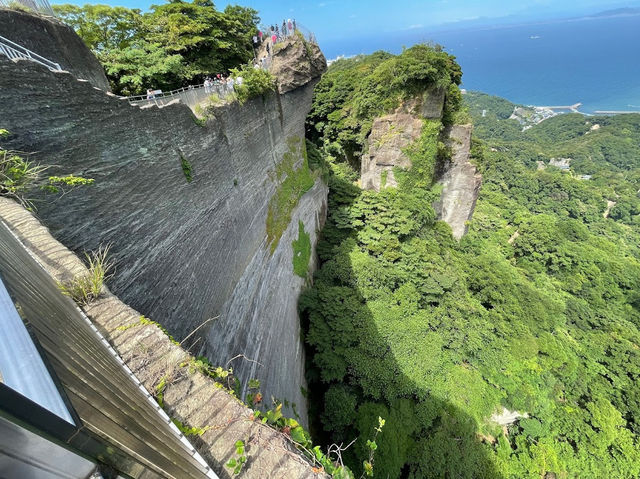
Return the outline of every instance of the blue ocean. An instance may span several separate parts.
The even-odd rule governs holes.
[[[420,42],[434,42],[443,45],[449,53],[455,55],[463,70],[463,87],[470,90],[478,90],[504,97],[516,103],[542,106],[569,105],[581,102],[580,112],[591,113],[597,110],[640,111],[640,15],[600,17],[475,29],[426,32],[408,31],[398,34],[378,35],[373,37],[352,39],[321,45],[329,59],[342,55],[348,56],[383,49],[397,54],[403,47]]]

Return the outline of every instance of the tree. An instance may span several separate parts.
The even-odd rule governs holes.
[[[224,12],[217,11],[210,0],[195,0],[191,2],[175,0],[168,3],[151,7],[151,11],[143,14],[137,9],[99,5],[87,5],[80,7],[73,5],[54,5],[58,15],[75,30],[93,51],[104,66],[114,92],[129,95],[143,92],[148,88],[173,89],[202,78],[206,75],[225,72],[247,62],[253,57],[252,40],[259,18],[255,9],[237,6],[228,6]]]
[[[68,4],[53,5],[54,13],[74,29],[87,45],[91,49],[99,55],[104,52],[108,52],[114,49],[125,49],[135,41],[141,39],[143,16],[139,9],[130,9],[123,7],[113,7],[105,5],[95,5],[87,4],[82,7]]]

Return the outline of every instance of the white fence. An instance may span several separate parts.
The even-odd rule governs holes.
[[[0,54],[2,54],[13,60],[22,58],[31,60],[45,66],[51,70],[56,71],[60,71],[62,70],[59,64],[51,61],[9,40],[4,37],[0,36]]]
[[[155,105],[161,107],[177,99],[182,103],[193,109],[199,104],[210,98],[212,95],[216,95],[220,98],[224,98],[235,90],[231,84],[226,84],[215,82],[206,88],[204,84],[189,86],[167,92],[163,92],[156,94],[149,94],[127,97],[125,98],[133,105],[142,107],[148,105]]]

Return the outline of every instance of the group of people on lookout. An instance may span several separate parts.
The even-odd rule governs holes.
[[[256,46],[270,40],[271,45],[275,44],[294,34],[297,29],[296,20],[288,19],[287,21],[283,20],[281,26],[277,24],[269,26],[265,31],[259,29],[256,36],[254,36],[254,43]],[[266,46],[270,46],[268,42]]]

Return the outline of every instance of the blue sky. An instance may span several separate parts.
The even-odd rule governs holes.
[[[553,18],[583,15],[620,7],[640,7],[640,0],[530,0],[526,1],[510,0],[317,0],[308,1],[292,0],[252,0],[214,1],[217,8],[222,9],[229,3],[253,7],[258,10],[265,24],[280,22],[286,18],[295,18],[298,22],[314,32],[321,46],[337,46],[342,39],[372,35],[378,37],[387,35],[390,39],[413,31],[419,36],[428,37],[429,32],[445,28],[455,29],[481,24],[536,21]],[[103,3],[147,10],[152,3],[162,3],[162,0],[98,0],[90,3]],[[66,3],[85,4],[85,0],[52,0],[52,3]]]

